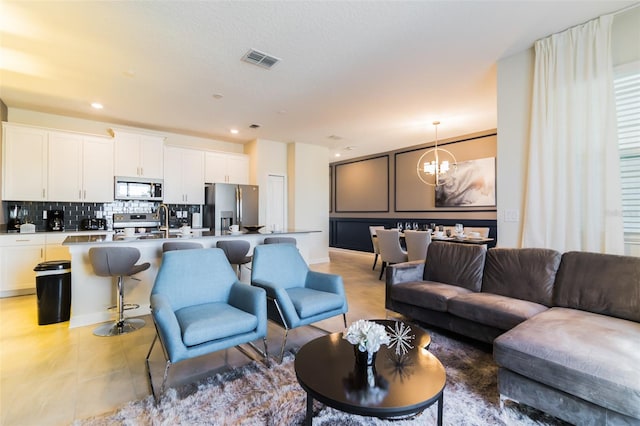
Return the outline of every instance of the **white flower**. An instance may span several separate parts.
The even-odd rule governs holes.
[[[383,325],[371,321],[363,320],[359,320],[351,324],[343,338],[353,345],[357,345],[359,351],[364,352],[374,353],[379,350],[381,345],[387,345],[390,343],[390,339]]]

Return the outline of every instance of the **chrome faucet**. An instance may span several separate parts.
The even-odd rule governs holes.
[[[170,235],[169,228],[169,210],[167,205],[163,203],[162,202],[159,206],[158,210],[163,209],[165,214],[164,219],[164,225],[160,229],[164,231],[164,236],[165,238],[169,238],[169,233]]]

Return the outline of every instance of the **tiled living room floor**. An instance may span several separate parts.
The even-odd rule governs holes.
[[[144,361],[155,332],[149,316],[145,328],[130,334],[111,338],[97,337],[92,334],[93,326],[69,329],[67,323],[38,326],[35,295],[0,299],[0,423],[7,426],[50,425],[67,425],[73,421],[110,411],[129,401],[143,398],[151,393],[147,384]],[[349,304],[348,323],[361,318],[384,318],[384,283],[378,279],[380,265],[372,272],[373,255],[335,250],[331,250],[331,263],[311,265],[312,270],[341,274],[344,280]],[[250,362],[234,348],[199,359],[195,362],[187,362],[173,366],[169,384],[178,384],[192,380],[202,372],[230,368]],[[322,333],[310,327],[303,327],[290,332],[287,347],[298,347]],[[282,329],[270,323],[268,331],[269,354],[277,356],[283,334]],[[160,382],[164,363],[160,347],[156,345],[152,357],[155,381]],[[343,327],[342,318],[338,317],[318,323],[320,327],[333,331],[341,331]]]

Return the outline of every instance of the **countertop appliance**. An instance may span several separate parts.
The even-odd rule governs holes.
[[[136,177],[129,177],[115,176],[114,197],[115,200],[135,200],[158,201],[162,201],[163,197],[163,179],[148,179]]]
[[[47,210],[47,216],[46,223],[47,231],[57,231],[61,232],[64,231],[64,210]]]
[[[81,220],[80,227],[81,230],[106,230],[106,220],[102,218],[86,218]]]
[[[119,213],[113,214],[113,227],[114,231],[122,231],[126,228],[144,228],[148,231],[158,230],[161,224],[159,212],[154,213]]]
[[[9,220],[7,226],[7,232],[18,232],[22,223],[22,210],[21,206],[16,204],[9,205]]]
[[[205,204],[203,207],[203,227],[213,229],[217,231],[224,230],[229,230],[229,226],[238,224],[241,230],[244,225],[258,225],[259,204],[259,188],[255,185],[242,185],[222,183],[205,184]]]

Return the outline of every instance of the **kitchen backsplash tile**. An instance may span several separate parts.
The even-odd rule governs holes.
[[[111,227],[113,213],[141,213],[156,212],[160,203],[144,201],[117,201],[110,203],[74,203],[52,202],[10,201],[3,201],[2,206],[5,218],[9,217],[9,209],[12,204],[21,206],[23,221],[35,224],[37,232],[46,230],[46,221],[43,217],[43,212],[49,210],[64,210],[64,226],[66,231],[79,230],[81,220],[85,218],[107,218],[107,227]],[[200,212],[200,205],[169,205],[171,226],[178,226],[182,223],[191,223],[191,213]],[[183,215],[182,211],[187,217],[178,217]]]

